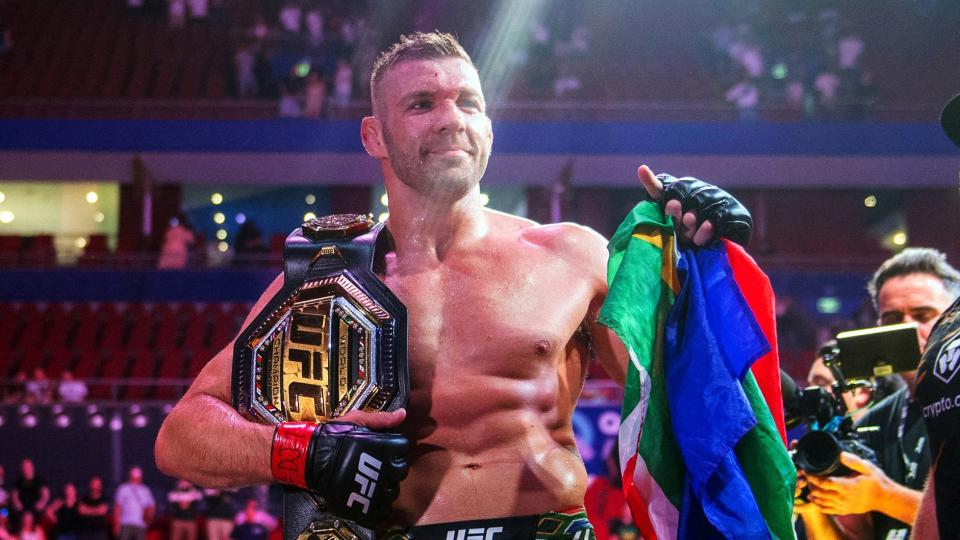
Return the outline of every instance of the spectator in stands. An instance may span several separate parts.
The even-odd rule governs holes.
[[[17,540],[17,537],[11,533],[10,528],[11,526],[9,517],[9,513],[4,509],[0,509],[0,540]]]
[[[52,382],[48,379],[44,370],[40,367],[36,367],[33,372],[33,377],[26,382],[26,402],[32,404],[48,404],[52,402],[53,398],[53,387]]]
[[[326,84],[321,74],[314,69],[306,78],[305,91],[305,103],[303,113],[304,118],[316,119],[320,118],[326,97]]]
[[[262,47],[257,55],[254,67],[254,72],[257,88],[257,97],[261,99],[274,99],[278,97],[278,84],[276,78],[274,77],[272,63],[275,52],[272,47]]]
[[[193,230],[183,213],[179,213],[171,219],[165,235],[158,262],[158,269],[182,269],[186,267],[189,260],[190,251],[196,240]]]
[[[758,118],[757,107],[759,100],[759,89],[754,79],[747,77],[726,91],[725,97],[726,101],[734,104],[738,112],[741,121],[753,121]]]
[[[143,478],[142,469],[138,466],[134,466],[129,469],[128,482],[120,485],[115,496],[114,519],[114,533],[121,540],[145,540],[147,527],[154,517],[156,505],[150,489],[143,484]]]
[[[277,520],[269,514],[261,510],[256,499],[251,498],[246,501],[243,512],[239,513],[236,518],[236,525],[231,536],[234,540],[266,540],[269,536],[271,531],[277,527]]]
[[[0,517],[6,518],[9,514],[11,502],[10,497],[10,493],[8,490],[4,475],[5,473],[4,468],[0,464]]]
[[[278,116],[281,118],[301,118],[303,115],[303,110],[301,106],[301,94],[298,82],[292,77],[280,83],[280,98],[278,108]]]
[[[234,505],[232,492],[216,489],[204,489],[207,540],[229,540],[233,531],[236,512]]]
[[[269,36],[270,29],[263,15],[258,13],[254,17],[254,19],[247,33],[249,37],[254,39],[258,44],[262,44],[264,40]]]
[[[324,17],[322,11],[318,5],[313,5],[308,8],[304,18],[307,32],[308,42],[311,47],[318,47],[323,43],[324,35]]]
[[[331,106],[337,108],[346,108],[349,104],[352,94],[353,70],[350,61],[344,58],[337,59],[337,66],[333,84],[334,89],[330,101]]]
[[[278,17],[282,30],[291,34],[299,34],[301,25],[302,9],[299,2],[289,1],[284,4],[279,13]]]
[[[13,46],[13,38],[11,30],[0,23],[0,56],[12,50]]]
[[[240,228],[235,236],[234,245],[234,264],[240,266],[259,263],[263,263],[263,257],[268,251],[262,233],[253,219],[247,219]]]
[[[22,514],[20,528],[17,537],[18,540],[46,540],[46,536],[42,527],[37,523],[37,519],[33,511],[27,511]]]
[[[85,497],[79,502],[78,511],[80,518],[80,525],[78,535],[78,540],[107,540],[109,535],[109,526],[108,522],[109,504],[103,492],[103,485],[100,477],[95,475],[89,479],[89,490]]]
[[[864,42],[854,33],[850,29],[846,29],[840,38],[837,45],[838,55],[838,65],[841,71],[852,70],[859,70],[859,59],[864,49]]]
[[[203,496],[197,488],[185,480],[178,480],[175,489],[168,493],[168,500],[170,504],[170,515],[171,521],[170,540],[197,540],[197,517],[199,513],[199,503]]]
[[[181,28],[185,26],[186,20],[186,7],[185,0],[167,0],[168,4],[167,9],[167,17],[169,28]]]
[[[46,511],[48,522],[54,524],[53,535],[54,540],[77,540],[80,529],[80,519],[78,498],[76,487],[71,483],[66,483],[63,488],[63,497],[55,500],[49,505]]]
[[[237,95],[240,98],[249,98],[256,97],[257,93],[257,82],[254,70],[256,63],[256,58],[251,44],[247,43],[240,46],[234,56],[234,66],[236,75]]]
[[[190,16],[191,22],[197,23],[198,22],[206,22],[209,14],[209,0],[188,0],[188,4],[190,11]]]
[[[58,386],[58,394],[61,401],[69,403],[78,403],[83,401],[88,394],[88,388],[84,381],[75,379],[70,370],[65,370],[61,376],[61,381]]]
[[[13,382],[6,387],[3,399],[3,403],[19,403],[25,401],[26,397],[26,388],[27,376],[25,371],[21,369],[17,371],[13,378]]]
[[[36,475],[33,461],[28,458],[21,461],[21,475],[14,484],[12,499],[14,510],[18,513],[32,511],[41,516],[50,501],[50,493],[46,482],[43,478]]]
[[[814,88],[816,91],[818,116],[825,118],[834,118],[836,114],[837,108],[838,90],[840,85],[840,78],[834,70],[825,70],[818,74],[814,82]]]

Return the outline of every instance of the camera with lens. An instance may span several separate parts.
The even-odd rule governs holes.
[[[837,396],[839,383],[834,383],[832,392],[816,386],[805,388],[798,391],[796,409],[800,420],[793,420],[793,425],[802,421],[810,429],[798,440],[793,452],[793,461],[798,469],[817,476],[848,476],[853,473],[840,462],[840,452],[847,451],[869,461],[876,461],[875,453],[863,443],[853,424],[853,419],[847,414],[845,402]]]
[[[819,354],[836,379],[829,390],[816,386],[785,391],[784,400],[787,424],[791,427],[804,423],[809,431],[801,437],[792,452],[794,463],[798,469],[815,476],[849,476],[854,473],[840,462],[840,453],[846,451],[868,461],[876,462],[876,454],[862,440],[847,410],[842,396],[846,392],[859,388],[872,388],[872,378],[916,369],[920,359],[920,351],[916,333],[917,323],[907,323],[843,332],[837,335],[836,342],[823,348]]]

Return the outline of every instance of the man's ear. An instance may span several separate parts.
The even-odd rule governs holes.
[[[362,119],[361,126],[361,137],[362,143],[367,153],[372,157],[378,159],[384,159],[388,157],[387,152],[382,133],[382,126],[379,120],[373,116],[367,116]]]

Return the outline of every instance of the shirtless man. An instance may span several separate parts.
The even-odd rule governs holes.
[[[614,333],[594,322],[606,293],[606,241],[591,229],[571,224],[542,225],[484,208],[479,201],[479,183],[490,155],[493,135],[476,69],[463,49],[448,35],[433,33],[407,37],[382,56],[371,76],[373,115],[362,120],[362,140],[366,151],[380,162],[390,202],[389,227],[396,249],[386,255],[385,283],[407,307],[411,391],[408,409],[387,413],[353,412],[339,419],[380,431],[398,430],[410,441],[409,472],[400,488],[388,523],[409,526],[536,515],[582,507],[588,477],[575,445],[571,417],[584,380],[590,346],[612,378],[623,384],[627,355]],[[162,426],[156,445],[157,464],[165,472],[201,485],[224,487],[274,482],[270,456],[275,427],[246,421],[230,405],[232,343],[208,364]],[[721,189],[699,183],[707,189],[692,207],[730,208],[699,224],[691,211],[680,220],[685,239],[703,246],[736,215],[743,224],[745,210]],[[656,198],[663,186],[645,165],[637,172],[648,191]],[[252,312],[257,313],[282,285],[280,278],[270,286]],[[671,201],[667,212],[680,218],[680,203]]]

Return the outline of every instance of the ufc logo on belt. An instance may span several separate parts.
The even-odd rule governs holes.
[[[379,472],[382,465],[380,461],[366,453],[362,453],[359,460],[358,471],[354,478],[360,487],[359,492],[351,492],[347,501],[347,506],[350,507],[357,503],[362,507],[362,511],[365,515],[369,509],[370,500],[376,487],[376,483],[379,477]]]
[[[447,532],[446,540],[492,540],[494,535],[503,531],[503,527],[491,527],[489,528],[477,528],[453,530]]]

